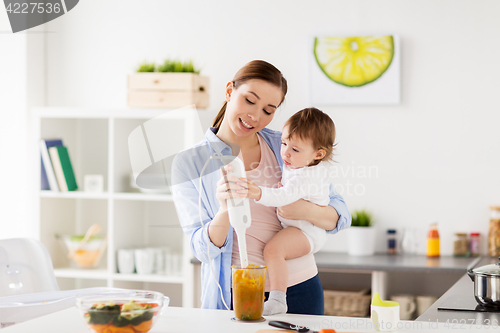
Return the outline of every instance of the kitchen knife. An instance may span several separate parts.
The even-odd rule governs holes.
[[[282,321],[270,321],[268,325],[288,330],[290,331],[302,333],[318,333],[318,331],[313,331],[306,327],[302,327],[297,325]]]
[[[282,321],[270,321],[268,325],[272,326],[285,329],[288,331],[266,330],[260,330],[256,332],[259,333],[278,333],[276,332],[291,333],[299,332],[302,333],[336,333],[336,331],[332,329],[322,329],[318,332],[319,331],[314,331],[306,327],[301,327],[301,326]]]
[[[288,331],[280,330],[274,330],[271,329],[267,330],[259,330],[256,332],[254,333],[294,333],[298,331],[294,331],[286,330]],[[331,328],[323,328],[317,333],[357,333],[355,332],[338,332]],[[309,330],[308,333],[316,332],[318,331],[313,331]]]

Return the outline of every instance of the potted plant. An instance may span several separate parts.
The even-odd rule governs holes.
[[[371,213],[365,210],[357,210],[352,215],[352,222],[350,228],[348,228],[348,251],[349,255],[358,256],[364,256],[373,255],[375,252],[375,230]]]
[[[181,62],[181,61],[167,59],[162,64],[158,65],[147,62],[140,64],[135,73],[128,76],[128,105],[132,107],[148,107],[171,108],[177,108],[195,104],[197,108],[208,108],[208,92],[209,78],[204,76],[199,75],[199,70],[194,65],[192,61]]]

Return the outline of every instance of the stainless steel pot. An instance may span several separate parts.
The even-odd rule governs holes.
[[[482,266],[478,268],[468,270],[468,274],[474,283],[474,293],[476,301],[481,305],[491,307],[500,307],[500,257],[499,258],[499,263]]]

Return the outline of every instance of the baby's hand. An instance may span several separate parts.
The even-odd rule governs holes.
[[[284,187],[282,186],[284,185],[280,182],[278,182],[278,188]]]
[[[256,184],[249,180],[245,178],[241,177],[239,182],[236,184],[242,188],[236,192],[236,193],[242,197],[245,197],[257,200],[260,200],[261,196],[261,190]]]

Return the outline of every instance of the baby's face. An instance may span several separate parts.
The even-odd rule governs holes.
[[[282,131],[281,144],[281,156],[285,164],[292,169],[298,169],[310,165],[313,160],[317,158],[321,158],[321,154],[318,156],[318,150],[313,147],[311,139],[303,140],[298,137],[292,137],[288,139],[289,134],[288,130],[288,126],[285,126]]]

